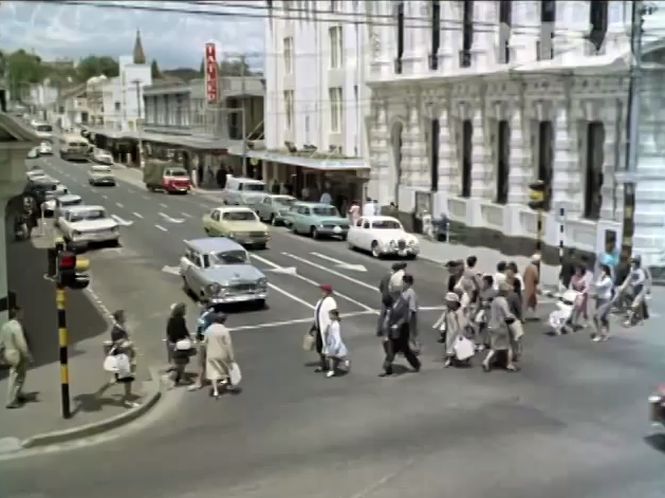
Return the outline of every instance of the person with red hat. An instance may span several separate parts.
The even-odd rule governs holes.
[[[323,283],[320,287],[322,293],[322,297],[318,301],[315,307],[313,328],[315,333],[316,345],[316,350],[320,359],[320,366],[314,371],[319,372],[327,371],[327,362],[324,354],[325,334],[332,321],[330,312],[337,309],[337,303],[333,296],[333,289],[331,285]]]

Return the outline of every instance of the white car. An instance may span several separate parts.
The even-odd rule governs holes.
[[[40,156],[48,155],[52,155],[53,154],[52,145],[48,142],[42,142],[38,148],[38,152]]]
[[[26,157],[28,159],[37,159],[39,156],[39,147],[35,147],[31,149],[30,149]]]
[[[39,169],[33,169],[27,172],[27,179],[31,181],[37,180],[40,179],[47,179],[48,177],[46,173],[43,170]]]
[[[224,204],[229,205],[242,205],[249,206],[253,208],[261,202],[267,193],[265,182],[249,178],[228,176],[226,185],[221,194]]]
[[[69,207],[63,211],[63,215],[56,220],[66,242],[78,249],[85,249],[91,243],[100,243],[107,242],[115,245],[119,244],[120,231],[118,223],[107,215],[105,209],[101,206],[97,206],[80,205]]]
[[[359,219],[356,224],[351,226],[348,232],[347,239],[350,248],[370,251],[373,256],[377,258],[385,256],[399,256],[414,259],[419,252],[419,243],[417,237],[406,232],[400,222],[396,218],[385,216],[367,216]]]
[[[54,198],[46,201],[43,206],[44,211],[47,216],[53,214],[57,219],[58,213],[63,207],[68,207],[82,204],[82,200],[81,196],[74,194],[66,193],[62,193]]]
[[[88,178],[89,184],[93,186],[100,185],[105,185],[116,186],[116,181],[114,175],[110,167],[105,165],[93,165],[90,169],[88,174]]]
[[[92,158],[94,162],[101,164],[109,165],[113,165],[114,161],[113,162],[113,157],[111,153],[105,150],[95,147],[94,148],[92,154]]]

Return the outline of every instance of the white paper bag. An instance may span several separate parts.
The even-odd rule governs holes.
[[[114,373],[117,372],[117,365],[116,356],[112,355],[109,355],[105,357],[103,364],[103,368],[105,371]]]
[[[459,336],[454,345],[454,349],[457,360],[464,361],[470,358],[475,354],[475,350],[474,345],[470,340],[462,336]]]
[[[235,386],[239,384],[242,378],[241,370],[240,369],[237,363],[233,362],[231,366],[229,373],[231,385]]]

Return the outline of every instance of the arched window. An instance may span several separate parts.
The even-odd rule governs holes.
[[[509,162],[510,148],[510,126],[508,120],[502,120],[498,122],[497,137],[497,183],[496,202],[499,204],[506,204],[508,201],[509,184],[508,179],[510,172]]]
[[[461,196],[467,198],[471,196],[471,189],[472,147],[472,141],[473,127],[471,119],[463,120],[462,131],[462,175]]]

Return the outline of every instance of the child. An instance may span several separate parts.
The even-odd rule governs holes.
[[[340,321],[339,313],[337,309],[332,309],[329,314],[331,322],[326,330],[325,337],[325,343],[323,352],[326,357],[328,368],[326,375],[327,379],[335,376],[335,370],[341,361],[348,370],[350,363],[347,357],[348,351],[341,338]]]

